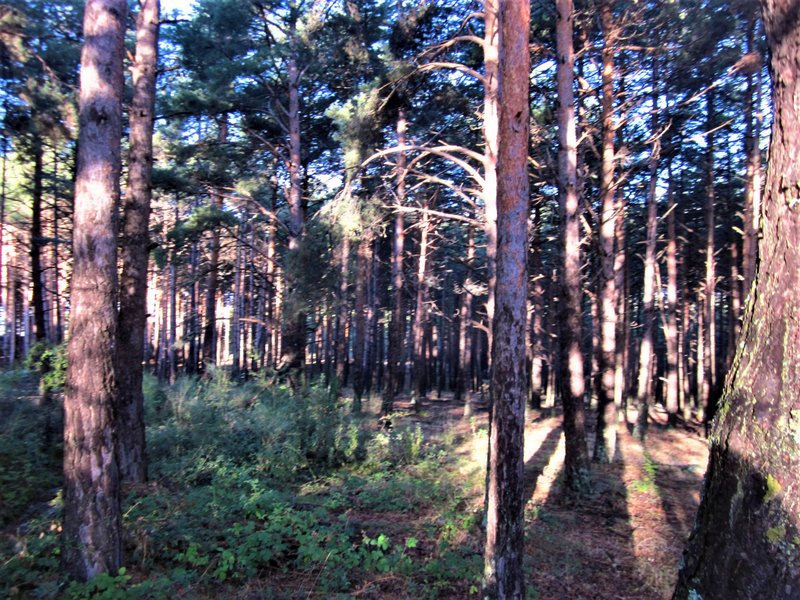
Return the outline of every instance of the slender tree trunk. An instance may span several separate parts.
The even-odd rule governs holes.
[[[289,155],[289,238],[288,247],[289,253],[295,255],[299,252],[304,232],[304,213],[302,199],[302,187],[301,178],[302,172],[300,122],[300,98],[299,94],[300,72],[295,55],[288,58],[288,82],[289,98],[288,109]],[[296,308],[286,324],[282,345],[282,368],[288,370],[290,378],[302,373],[305,365],[306,315],[304,310]],[[287,279],[290,289],[295,289],[298,273],[286,271]],[[294,264],[294,269],[303,268],[299,265]],[[294,24],[292,24],[292,37],[294,38]],[[293,299],[298,302],[303,302],[298,298]]]
[[[500,76],[501,80],[500,141],[498,159],[498,200],[497,313],[493,323],[494,335],[491,388],[492,424],[489,443],[491,448],[488,468],[487,523],[484,559],[484,597],[521,600],[525,597],[523,564],[524,546],[524,487],[523,466],[524,410],[527,391],[526,357],[527,253],[527,231],[529,196],[527,161],[529,127],[528,120],[529,29],[530,5],[526,0],[500,0],[501,50]]]
[[[354,395],[353,412],[357,414],[361,412],[362,400],[364,392],[367,374],[365,356],[368,322],[366,313],[367,303],[367,282],[370,257],[371,241],[367,235],[362,235],[357,251],[357,274],[355,296],[355,323],[356,329],[354,347],[353,382]]]
[[[130,146],[127,189],[124,200],[122,238],[120,248],[121,267],[119,305],[119,327],[117,331],[116,392],[120,475],[123,481],[142,482],[146,480],[145,433],[142,386],[146,320],[147,316],[147,278],[150,208],[152,191],[153,131],[159,28],[160,0],[142,0],[137,20],[135,61],[132,68],[134,93],[130,111]]]
[[[796,598],[800,589],[800,563],[795,548],[800,528],[800,450],[797,409],[800,404],[800,247],[800,116],[797,100],[800,95],[800,26],[797,19],[797,2],[786,0],[762,0],[761,4],[771,59],[774,115],[757,273],[745,315],[741,341],[712,430],[710,460],[696,525],[687,545],[675,595],[679,599],[703,597],[707,600],[735,598],[768,598],[778,600]]]
[[[32,216],[30,234],[30,256],[32,291],[32,300],[34,315],[34,325],[35,337],[37,341],[46,341],[47,333],[45,321],[45,305],[43,283],[43,272],[41,256],[41,251],[43,244],[42,219],[43,185],[44,174],[43,153],[42,141],[37,138],[34,142],[34,171],[32,205]]]
[[[428,387],[427,367],[429,362],[425,360],[424,347],[424,341],[425,329],[428,323],[427,305],[428,297],[427,279],[428,267],[429,238],[431,226],[430,216],[426,204],[423,208],[420,226],[420,236],[419,253],[416,277],[416,305],[412,330],[414,361],[414,389],[415,393],[414,404],[416,411],[425,399]]]
[[[387,384],[384,390],[382,413],[387,414],[392,412],[394,397],[399,391],[402,380],[402,363],[405,322],[404,307],[404,275],[403,266],[405,225],[403,211],[395,212],[391,265],[393,299],[389,337],[389,353],[387,369]],[[396,175],[396,189],[397,203],[400,207],[404,204],[406,192],[406,154],[401,151],[397,154]],[[398,147],[405,148],[407,124],[405,112],[401,107],[398,115],[396,128]]]
[[[647,201],[646,238],[642,308],[643,333],[640,345],[637,390],[637,406],[638,414],[634,430],[634,436],[643,441],[647,432],[650,401],[653,389],[652,383],[654,350],[655,316],[655,290],[657,262],[656,257],[658,211],[657,200],[658,165],[660,150],[660,142],[658,137],[656,112],[658,108],[657,75],[657,67],[654,60],[652,77],[653,81],[653,112],[651,132],[653,144],[649,160],[649,181]]]
[[[560,332],[561,395],[564,408],[564,429],[566,445],[565,468],[565,486],[567,493],[582,494],[588,486],[589,464],[585,432],[585,415],[583,399],[585,390],[583,360],[581,348],[581,309],[582,283],[581,278],[579,204],[576,167],[577,163],[577,147],[573,89],[574,67],[573,32],[574,9],[572,0],[556,0],[557,21],[556,30],[558,60],[557,69],[559,140],[559,169],[560,207],[562,219],[562,289],[559,320]]]
[[[705,342],[704,346],[705,354],[704,361],[705,367],[703,388],[708,391],[703,398],[706,409],[706,419],[712,419],[716,403],[716,304],[715,300],[716,292],[715,224],[715,168],[714,153],[715,143],[713,131],[716,121],[713,92],[708,92],[707,99],[706,172],[706,199],[705,216],[706,236],[705,259]]]
[[[64,501],[61,564],[76,579],[87,580],[102,572],[116,573],[122,562],[119,474],[117,464],[114,416],[117,273],[116,254],[121,153],[124,36],[128,4],[121,0],[86,0],[79,105],[79,149],[75,193],[70,333],[67,378],[64,403]]]
[[[533,275],[531,283],[531,302],[532,308],[530,320],[531,373],[530,378],[529,403],[532,408],[540,409],[542,405],[544,386],[543,374],[544,356],[544,339],[545,335],[544,326],[545,294],[544,283],[545,275],[542,264],[541,208],[538,203],[535,208],[534,225],[536,229],[531,256],[531,271]]]
[[[670,193],[669,198],[671,202],[667,209],[667,228],[666,251],[665,256],[667,269],[666,308],[666,325],[664,333],[666,345],[666,380],[667,385],[666,406],[668,417],[668,426],[674,427],[677,423],[680,400],[679,375],[680,356],[679,347],[678,312],[678,281],[676,215],[677,205]],[[672,183],[670,174],[670,192],[672,191]]]
[[[347,327],[349,311],[349,300],[348,296],[349,282],[350,242],[349,235],[345,232],[340,243],[340,252],[339,261],[340,275],[337,320],[336,361],[336,376],[339,386],[346,385],[348,360],[349,356],[349,337]]]
[[[499,138],[499,105],[498,101],[499,79],[499,49],[500,41],[499,0],[483,0],[484,10],[484,37],[483,42],[484,64],[484,109],[483,113],[484,129],[484,175],[483,196],[485,212],[484,230],[486,238],[487,288],[486,312],[487,316],[489,365],[491,369],[491,354],[493,330],[492,324],[495,312],[496,258],[498,240],[497,235],[497,158]]]
[[[603,463],[611,462],[615,456],[617,416],[615,400],[615,377],[617,310],[614,243],[617,214],[615,198],[615,152],[614,143],[616,132],[614,113],[614,54],[617,41],[617,30],[613,21],[611,0],[604,0],[600,6],[600,15],[603,32],[602,73],[602,153],[600,191],[602,202],[599,230],[600,264],[598,291],[600,330],[599,375],[597,425],[594,450],[594,460]]]
[[[463,400],[465,404],[465,415],[469,416],[471,412],[470,392],[472,387],[471,378],[472,340],[473,335],[472,322],[472,270],[475,254],[474,232],[472,228],[468,226],[467,235],[466,273],[464,280],[463,290],[460,296],[459,319],[459,334],[458,379],[456,389],[456,400]]]
[[[761,136],[761,118],[760,114],[762,81],[761,57],[759,55],[759,68],[756,75],[747,73],[747,91],[745,143],[746,165],[744,208],[743,265],[743,289],[746,300],[756,273],[758,240],[760,232],[761,206],[761,154],[759,141]],[[747,51],[752,54],[755,45],[754,40],[757,21],[753,16],[748,23],[747,32]]]

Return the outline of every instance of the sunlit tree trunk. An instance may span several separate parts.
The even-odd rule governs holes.
[[[707,600],[738,598],[796,599],[800,588],[800,560],[795,549],[800,531],[800,442],[797,437],[800,400],[800,202],[800,105],[800,24],[797,19],[798,2],[787,0],[762,0],[761,4],[770,54],[774,113],[757,273],[745,314],[741,340],[711,432],[711,451],[701,507],[682,562],[675,598],[703,598]]]
[[[600,339],[597,425],[594,450],[594,461],[611,462],[615,456],[617,416],[614,399],[617,316],[616,281],[614,271],[614,247],[617,212],[615,197],[615,149],[614,144],[616,133],[614,113],[614,55],[618,32],[613,20],[611,0],[604,0],[599,7],[603,36],[602,69],[602,151],[600,190],[602,202],[599,229],[600,266],[598,282],[599,326]]]
[[[73,228],[73,267],[67,379],[64,402],[64,507],[61,557],[64,568],[75,579],[86,580],[104,572],[115,573],[121,564],[121,524],[119,476],[116,457],[114,417],[117,275],[116,255],[121,151],[124,36],[128,4],[121,0],[87,0],[84,16],[79,105],[79,144]]]
[[[484,145],[484,174],[483,197],[485,209],[484,219],[484,230],[486,238],[487,290],[486,311],[487,315],[489,364],[491,368],[491,352],[493,331],[492,324],[495,313],[495,295],[497,236],[497,162],[499,127],[499,105],[498,101],[500,26],[498,15],[499,7],[499,0],[484,0],[484,36],[483,43],[484,65],[484,98],[483,121]]]
[[[583,360],[581,349],[581,303],[582,289],[580,247],[579,199],[577,185],[577,146],[573,89],[574,67],[573,32],[574,9],[572,0],[556,0],[557,78],[559,106],[558,116],[559,132],[559,183],[561,219],[562,285],[559,322],[560,332],[561,396],[564,408],[564,430],[566,443],[565,470],[565,487],[568,493],[582,493],[588,486],[589,464],[585,432],[585,414],[583,400],[585,390]]]
[[[704,296],[705,308],[704,379],[703,388],[704,392],[703,399],[707,418],[713,417],[714,407],[716,400],[716,304],[715,300],[716,292],[715,222],[715,162],[714,158],[715,140],[713,131],[716,125],[716,120],[714,106],[714,94],[712,90],[707,96],[706,175],[706,195],[705,218],[706,235],[705,256],[705,279]]]
[[[742,288],[746,299],[755,276],[757,260],[758,238],[760,231],[761,207],[761,154],[759,141],[761,136],[761,115],[762,63],[759,55],[757,74],[747,73],[747,101],[745,113],[746,122],[745,137],[746,169],[745,181],[743,247],[743,279]],[[754,52],[755,41],[754,40],[757,21],[754,14],[747,25],[747,52]]]
[[[497,311],[493,324],[494,335],[491,388],[492,424],[489,443],[491,448],[488,468],[483,597],[521,600],[525,597],[523,564],[524,548],[524,497],[523,456],[524,410],[527,391],[526,355],[527,257],[527,231],[529,196],[527,160],[529,126],[528,121],[529,28],[530,6],[528,0],[500,0],[501,49],[500,78],[501,109],[499,123],[498,192]]]
[[[340,386],[347,384],[347,369],[349,360],[349,334],[348,330],[349,300],[348,296],[349,284],[350,240],[346,231],[340,241],[339,248],[340,252],[338,260],[340,273],[337,316],[336,365],[336,377]]]
[[[667,269],[667,275],[666,298],[667,302],[665,319],[666,325],[664,333],[666,346],[666,407],[668,415],[668,426],[676,426],[680,402],[679,371],[680,360],[678,320],[678,281],[676,215],[677,205],[670,195],[671,204],[667,207],[667,224],[666,249],[665,257]],[[672,186],[670,181],[670,191]]]
[[[156,0],[142,0],[137,20],[135,60],[132,68],[134,93],[129,113],[130,129],[129,139],[128,184],[124,200],[122,234],[120,249],[121,266],[119,304],[119,326],[117,333],[116,391],[120,474],[123,481],[142,482],[146,479],[145,433],[142,384],[147,306],[147,279],[150,207],[152,194],[153,126],[156,87],[160,2]]]

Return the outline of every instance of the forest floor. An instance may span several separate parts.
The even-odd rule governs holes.
[[[363,417],[350,416],[347,397],[332,407],[323,388],[312,388],[304,402],[268,384],[188,381],[164,390],[152,385],[146,395],[151,482],[126,490],[124,513],[127,572],[96,585],[69,586],[59,574],[59,444],[42,442],[42,432],[60,427],[57,405],[43,413],[29,378],[8,376],[0,404],[0,544],[0,598],[227,598],[244,600],[317,598],[418,599],[463,599],[478,596],[482,563],[482,514],[487,446],[487,411],[478,401],[470,417],[449,394],[426,400],[416,413],[404,397],[398,398],[390,427],[379,417],[379,398],[365,402]],[[645,600],[671,597],[680,557],[696,513],[707,459],[707,445],[698,422],[667,430],[665,414],[656,407],[645,445],[633,439],[624,423],[620,424],[617,459],[612,465],[593,465],[592,492],[580,501],[564,502],[560,489],[564,447],[560,413],[528,410],[525,434],[526,585],[528,598],[583,600]],[[299,432],[308,437],[298,447]]]
[[[701,423],[685,423],[676,428],[666,428],[666,413],[656,406],[645,443],[636,440],[625,423],[619,423],[616,461],[609,465],[593,464],[592,493],[580,501],[563,502],[560,489],[564,455],[564,439],[561,427],[561,415],[549,410],[528,410],[525,432],[525,459],[526,583],[533,597],[544,599],[607,600],[638,600],[672,598],[679,562],[697,510],[709,452]],[[460,464],[483,473],[487,448],[487,436],[478,434],[487,427],[487,410],[477,410],[471,418],[463,418],[463,406],[444,394],[441,400],[427,401],[419,416],[409,412],[406,418],[420,422],[429,440],[455,435],[455,451],[461,455]],[[471,509],[479,512],[483,502],[483,486],[470,490]],[[385,587],[375,598],[391,595],[391,587]],[[594,438],[592,423],[588,430],[590,449]],[[465,538],[464,543],[478,545],[481,540]],[[628,424],[635,422],[636,412],[628,413]]]

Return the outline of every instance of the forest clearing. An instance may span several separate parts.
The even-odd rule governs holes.
[[[0,0],[0,594],[15,598],[377,598],[795,600],[800,596],[800,49],[800,0],[163,0]]]

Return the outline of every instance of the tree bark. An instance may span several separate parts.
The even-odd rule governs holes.
[[[600,268],[598,283],[598,294],[600,329],[599,375],[597,425],[593,459],[604,464],[613,461],[616,449],[617,418],[614,400],[617,314],[616,281],[614,271],[614,246],[617,212],[615,197],[615,152],[614,143],[616,132],[614,113],[614,56],[617,34],[612,14],[612,1],[606,0],[600,5],[600,15],[603,32],[602,77],[602,151],[600,191],[602,202],[599,230]]]
[[[118,455],[120,474],[123,481],[142,482],[146,480],[145,433],[142,386],[146,320],[147,316],[147,278],[150,206],[151,202],[153,149],[152,145],[158,51],[160,0],[142,0],[137,18],[135,59],[132,69],[134,93],[130,110],[128,185],[124,201],[122,235],[120,247],[121,266],[119,304],[119,326],[117,332],[116,393],[118,428]]]
[[[425,358],[424,349],[424,343],[425,329],[428,323],[428,311],[427,307],[428,295],[427,277],[428,273],[429,236],[431,227],[430,215],[427,204],[423,207],[420,225],[420,234],[419,253],[416,276],[416,306],[412,330],[412,338],[414,357],[414,391],[415,395],[413,399],[415,410],[419,410],[419,405],[424,401],[428,390],[428,362]]]
[[[529,195],[527,160],[529,125],[528,93],[530,4],[525,0],[500,0],[501,49],[500,56],[500,105],[498,169],[498,232],[496,314],[494,321],[493,363],[491,384],[492,414],[488,476],[486,545],[484,555],[484,597],[521,600],[525,597],[523,574],[524,538],[524,492],[523,463],[524,413],[527,388],[526,362],[527,250],[527,230]]]
[[[114,416],[117,274],[116,256],[121,150],[124,36],[128,3],[121,0],[86,0],[83,29],[85,38],[82,52],[79,106],[79,143],[73,230],[73,267],[67,379],[64,404],[64,501],[62,547],[62,562],[66,571],[76,579],[87,580],[102,572],[116,573],[121,563],[121,526],[119,476],[116,458]]]
[[[667,382],[666,407],[668,415],[668,426],[673,427],[677,424],[678,413],[680,401],[679,374],[680,357],[679,346],[678,315],[678,297],[677,293],[678,285],[676,214],[678,208],[670,193],[670,205],[668,206],[666,248],[665,256],[667,269],[666,308],[666,325],[664,333],[666,346],[666,376]],[[673,185],[670,181],[670,191]]]
[[[800,557],[796,551],[800,518],[800,421],[800,192],[800,106],[800,25],[797,20],[798,2],[787,0],[762,0],[761,4],[771,59],[774,114],[759,253],[760,261],[744,319],[742,336],[712,430],[710,460],[696,525],[687,546],[674,598],[702,597],[707,600],[727,598],[795,599],[800,591]]]
[[[43,182],[44,177],[43,150],[42,141],[38,137],[34,142],[34,171],[32,205],[32,214],[30,234],[30,248],[29,252],[31,271],[32,294],[31,298],[34,312],[34,329],[36,341],[45,341],[47,337],[47,330],[45,320],[45,304],[43,280],[43,272],[41,256],[43,243],[42,222]]]
[[[660,142],[658,138],[657,122],[658,98],[657,85],[658,81],[656,59],[653,58],[652,79],[653,86],[652,109],[653,113],[651,127],[652,147],[649,159],[649,180],[647,202],[646,237],[642,307],[643,334],[640,343],[637,389],[637,418],[633,433],[637,439],[644,440],[647,432],[650,400],[653,389],[652,381],[653,371],[655,320],[656,270],[658,266],[656,260],[658,212],[657,200],[658,165],[660,154]]]
[[[387,371],[387,383],[385,387],[381,410],[385,414],[392,412],[394,399],[402,381],[402,363],[405,322],[404,305],[404,274],[403,267],[405,228],[404,214],[400,211],[395,213],[391,265],[391,271],[393,298],[389,337],[389,347]],[[396,200],[399,207],[404,204],[406,192],[406,154],[401,151],[397,154],[396,173]],[[397,120],[397,145],[402,149],[406,144],[407,121],[404,109],[400,109]]]
[[[565,458],[565,488],[568,494],[581,494],[588,488],[589,464],[585,432],[585,413],[583,399],[585,389],[583,359],[581,348],[581,309],[582,283],[581,279],[579,203],[577,184],[577,147],[573,89],[574,69],[573,30],[574,9],[573,0],[556,0],[557,21],[556,30],[558,59],[557,70],[559,141],[559,174],[562,251],[562,291],[559,316],[560,334],[561,395],[564,408]]]
[[[484,174],[483,197],[485,210],[484,232],[486,237],[487,289],[486,311],[488,332],[487,337],[487,349],[490,357],[489,365],[491,369],[491,351],[493,340],[493,329],[492,324],[495,312],[496,258],[498,240],[497,225],[497,163],[499,128],[499,105],[498,101],[499,79],[499,51],[500,39],[499,0],[484,0],[484,37],[483,42],[484,64],[484,112],[483,116],[484,152]]]

